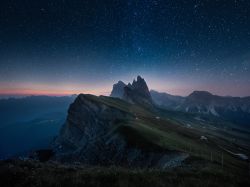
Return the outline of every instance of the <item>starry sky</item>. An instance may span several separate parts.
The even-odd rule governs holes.
[[[144,77],[151,89],[178,95],[187,95],[196,90],[206,90],[219,95],[244,96],[250,95],[250,0],[244,0],[110,0],[1,0],[0,5],[0,95],[62,95],[84,93],[108,95],[112,88],[113,83],[122,80],[126,83],[131,81],[138,75]]]

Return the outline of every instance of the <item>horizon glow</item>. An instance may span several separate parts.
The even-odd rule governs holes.
[[[196,0],[184,1],[144,0],[138,2],[133,0],[112,0],[108,2],[88,0],[64,1],[58,0],[50,1],[46,0],[28,1],[29,3],[15,0],[0,3],[0,25],[1,29],[0,36],[0,95],[67,95],[83,93],[88,93],[98,95],[109,95],[113,84],[120,80],[126,83],[131,82],[140,74],[146,81],[150,89],[175,95],[186,96],[196,90],[208,91],[216,95],[229,96],[250,96],[250,1],[237,1],[233,0],[212,2]]]

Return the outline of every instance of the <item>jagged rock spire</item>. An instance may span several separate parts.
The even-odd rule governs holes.
[[[134,79],[131,85],[131,83],[130,83],[127,85],[122,82],[123,81],[117,81],[119,82],[113,85],[113,89],[110,96],[113,97],[117,97],[125,100],[129,102],[134,103],[146,105],[151,105],[153,104],[151,96],[146,82],[140,75],[138,75],[136,80]]]

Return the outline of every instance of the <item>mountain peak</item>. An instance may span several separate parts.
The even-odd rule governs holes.
[[[206,94],[211,95],[213,94],[207,91],[204,91],[196,90],[191,93],[200,94]]]
[[[194,91],[187,97],[210,97],[214,95],[210,93],[211,92],[205,91]]]
[[[138,103],[144,105],[151,105],[153,104],[150,92],[149,91],[146,81],[140,76],[138,74],[137,79],[138,80],[133,80],[133,81],[132,85],[130,84],[124,88],[124,93],[123,97],[124,99],[133,103]]]
[[[139,74],[137,77],[137,81],[142,80],[144,80]]]
[[[125,83],[123,81],[119,80],[117,84],[120,85],[125,85]]]
[[[138,89],[138,91],[142,91],[145,92],[143,91],[149,92],[149,90],[146,82],[142,77],[138,75],[137,78],[136,82],[135,79],[132,84],[133,89]]]
[[[113,89],[110,96],[113,97],[117,97],[133,103],[147,104],[152,105],[152,99],[146,82],[139,74],[136,79],[133,80],[132,84],[130,83],[127,85],[121,81],[113,85]]]
[[[113,87],[112,91],[110,95],[112,97],[116,97],[121,98],[123,97],[124,89],[124,88],[126,85],[125,83],[119,80],[116,84],[113,85]]]

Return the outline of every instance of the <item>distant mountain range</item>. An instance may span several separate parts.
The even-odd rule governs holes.
[[[26,155],[32,150],[44,148],[48,148],[51,142],[58,132],[66,118],[69,105],[73,102],[76,96],[55,97],[43,96],[30,96],[28,97],[18,98],[0,99],[0,158],[7,158],[15,156]]]
[[[28,121],[47,114],[57,112],[65,112],[67,109],[69,105],[76,98],[75,94],[71,96],[64,96],[60,97],[48,96],[29,96],[21,98],[16,98],[0,99],[0,127],[3,126],[7,125],[11,123],[22,122]]]
[[[186,97],[177,96],[165,93],[161,93],[154,90],[150,90],[150,93],[155,104],[158,106],[169,109],[176,109],[176,107],[180,105],[180,104],[184,102],[185,98]]]
[[[154,90],[149,91],[145,80],[138,76],[137,81],[133,81],[132,86],[130,83],[127,85],[121,81],[113,85],[113,89],[110,96],[120,98],[133,103],[146,104],[151,106],[153,105],[170,110],[187,112],[196,114],[209,115],[241,125],[250,125],[250,97],[230,97],[220,96],[214,95],[206,91],[195,91],[188,96],[184,97],[172,95],[165,93],[161,93]]]
[[[227,120],[240,125],[248,125],[249,127],[250,121],[250,97],[235,97],[217,96],[205,91],[195,91],[188,96],[187,97],[183,97],[171,95],[164,93],[160,93],[156,91],[152,90],[150,92],[152,97],[155,104],[159,106],[170,110],[181,111],[191,113],[199,114],[210,115]]]

